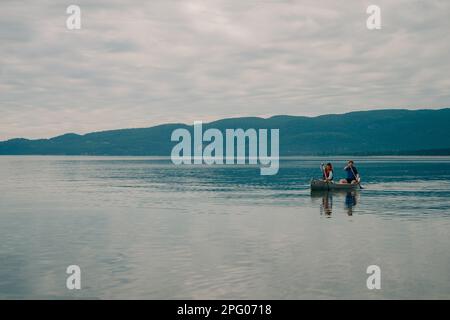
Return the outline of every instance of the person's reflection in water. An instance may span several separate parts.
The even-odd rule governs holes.
[[[356,194],[353,192],[347,192],[345,199],[345,206],[347,210],[348,215],[351,216],[353,215],[353,207],[357,205]]]
[[[321,215],[331,216],[332,212],[333,200],[331,192],[326,192],[324,193],[323,193],[321,209],[320,211]]]

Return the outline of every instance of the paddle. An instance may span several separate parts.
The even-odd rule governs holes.
[[[358,185],[359,185],[360,189],[364,189],[360,183],[360,179],[358,179],[352,168],[352,166],[350,166],[351,172],[352,170],[353,176],[354,176],[356,180]]]

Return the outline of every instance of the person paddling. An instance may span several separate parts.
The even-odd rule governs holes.
[[[344,168],[344,169],[347,173],[347,178],[340,181],[343,183],[349,183],[353,184],[355,183],[359,183],[360,179],[360,177],[357,169],[354,165],[354,162],[351,160],[349,160],[347,164]]]
[[[331,163],[327,163],[325,167],[322,162],[321,167],[321,168],[323,175],[323,180],[326,182],[331,182],[333,179],[333,168]]]

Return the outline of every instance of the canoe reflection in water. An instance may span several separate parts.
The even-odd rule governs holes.
[[[344,207],[348,215],[351,216],[353,215],[353,209],[357,204],[357,191],[349,191],[345,192],[339,191],[314,191],[310,193],[312,198],[321,198],[320,211],[320,215],[324,215],[330,217],[332,213],[333,209],[333,197],[338,199],[343,198],[344,200]]]

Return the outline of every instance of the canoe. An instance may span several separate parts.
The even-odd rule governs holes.
[[[358,188],[358,184],[348,184],[329,182],[325,182],[322,180],[312,179],[311,182],[311,190],[337,190],[350,191],[354,190]]]

